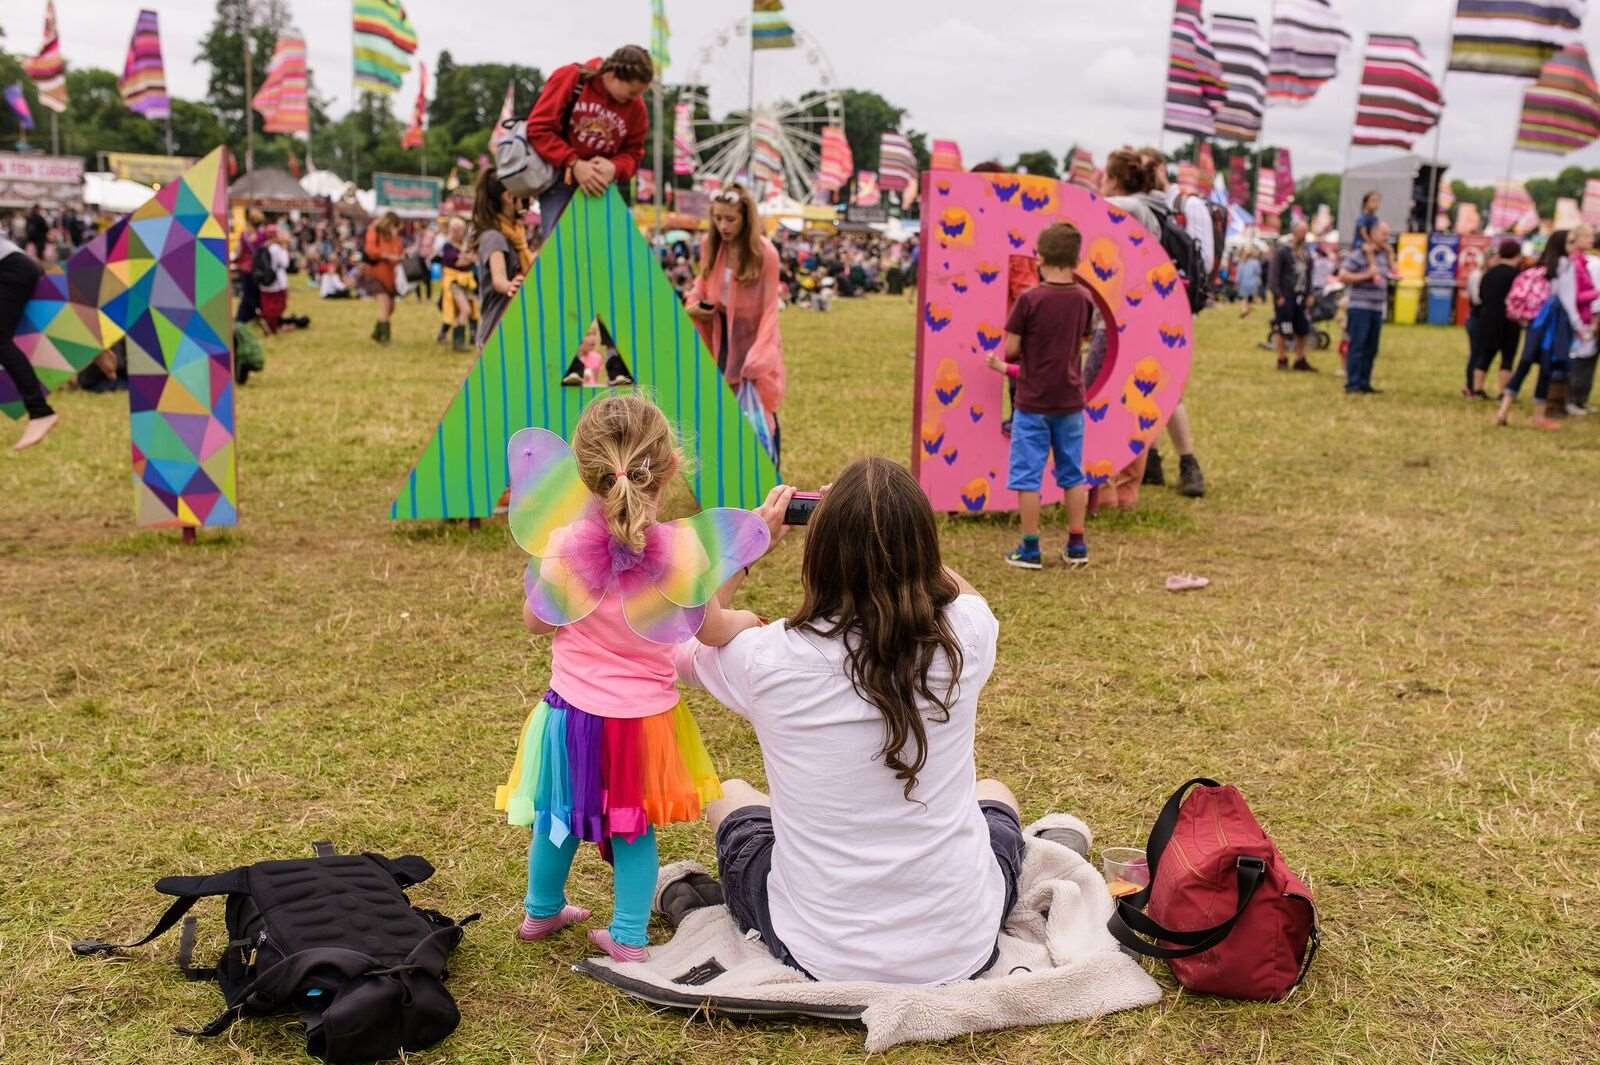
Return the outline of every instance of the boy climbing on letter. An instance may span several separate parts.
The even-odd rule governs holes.
[[[1041,283],[1023,294],[1012,308],[1006,325],[1004,361],[991,353],[988,366],[1017,380],[1010,448],[1008,487],[1018,493],[1022,541],[1005,559],[1009,564],[1028,569],[1042,569],[1040,545],[1040,491],[1046,460],[1054,455],[1054,478],[1063,491],[1070,537],[1061,557],[1074,567],[1088,564],[1088,550],[1083,533],[1088,491],[1082,468],[1084,433],[1084,391],[1082,351],[1095,308],[1090,298],[1074,277],[1082,241],[1080,231],[1069,223],[1057,223],[1042,231],[1037,242]]]

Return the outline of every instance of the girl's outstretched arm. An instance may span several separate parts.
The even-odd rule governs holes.
[[[704,645],[716,647],[727,646],[740,632],[759,627],[762,623],[758,615],[746,610],[733,610],[723,605],[719,597],[714,597],[705,605],[705,617],[696,638]]]
[[[558,626],[551,625],[538,618],[529,604],[525,601],[523,611],[523,621],[528,630],[536,634],[543,635],[552,634]]]

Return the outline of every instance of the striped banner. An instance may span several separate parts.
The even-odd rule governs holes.
[[[1235,155],[1230,160],[1228,182],[1228,197],[1231,204],[1243,208],[1249,206],[1249,190],[1246,158],[1242,155]]]
[[[65,112],[69,100],[65,79],[65,61],[61,54],[56,19],[54,0],[48,0],[45,11],[43,38],[39,52],[35,56],[22,58],[24,72],[35,82],[39,104],[57,113]]]
[[[1255,210],[1258,225],[1265,227],[1267,218],[1278,215],[1281,211],[1282,205],[1278,198],[1276,190],[1276,176],[1273,170],[1262,166],[1258,172]]]
[[[1294,106],[1303,105],[1311,100],[1321,86],[1337,76],[1340,59],[1352,42],[1342,18],[1328,0],[1274,0],[1270,40],[1267,101]]]
[[[1442,108],[1441,92],[1428,73],[1424,55],[1417,40],[1409,35],[1372,34],[1368,37],[1352,143],[1359,146],[1388,146],[1409,150],[1421,136],[1433,128],[1439,119]]]
[[[1584,221],[1591,226],[1600,226],[1600,179],[1590,178],[1586,180],[1580,211]]]
[[[758,181],[781,182],[783,178],[783,159],[779,144],[780,133],[776,121],[768,116],[758,116],[752,125],[752,175]]]
[[[1179,162],[1177,169],[1177,182],[1180,192],[1187,197],[1201,194],[1201,190],[1198,167],[1192,162]]]
[[[1489,224],[1490,228],[1498,232],[1510,232],[1525,224],[1531,212],[1537,225],[1537,213],[1534,201],[1521,182],[1503,180],[1496,183],[1496,190],[1491,204]]]
[[[936,140],[932,142],[930,169],[936,171],[959,171],[964,170],[961,148],[957,142],[952,140]]]
[[[305,41],[299,35],[286,35],[279,38],[264,82],[252,101],[252,108],[262,115],[264,133],[309,134],[308,91]]]
[[[795,44],[794,31],[784,14],[782,0],[753,0],[751,27],[751,44],[753,49],[793,48]]]
[[[1215,116],[1215,136],[1248,144],[1259,138],[1266,101],[1269,51],[1257,19],[1251,17],[1213,14],[1211,38],[1227,89],[1227,100]]]
[[[1196,163],[1199,174],[1199,179],[1204,189],[1209,191],[1214,184],[1217,174],[1212,145],[1208,142],[1201,142],[1196,155]]]
[[[166,90],[157,12],[144,8],[138,14],[122,77],[119,82],[120,95],[129,109],[152,121],[170,119],[170,101]]]
[[[825,126],[822,131],[818,180],[817,184],[819,189],[830,192],[843,188],[849,181],[854,170],[852,153],[842,127]]]
[[[675,105],[673,140],[674,149],[673,170],[674,175],[691,175],[695,171],[697,159],[696,143],[693,125],[693,104],[688,102],[680,102]]]
[[[1092,152],[1085,148],[1072,149],[1067,180],[1071,183],[1095,192],[1099,191],[1098,172],[1093,160]]]
[[[658,76],[670,65],[671,60],[669,47],[670,37],[670,28],[664,8],[664,0],[652,0],[651,39],[650,51],[655,69]]]
[[[35,126],[22,84],[18,82],[14,82],[4,88],[4,95],[6,102],[17,119],[21,130],[26,131],[33,130]]]
[[[867,170],[857,171],[853,199],[853,203],[859,207],[878,206],[882,199],[877,172]]]
[[[1573,45],[1554,56],[1544,66],[1537,81],[1526,90],[1516,145],[1521,150],[1560,155],[1580,149],[1600,138],[1600,93],[1585,47]]]
[[[902,134],[896,131],[885,131],[880,138],[879,169],[879,184],[885,191],[897,191],[915,187],[918,175],[915,153],[909,140]]]
[[[1277,204],[1280,210],[1292,201],[1295,191],[1290,148],[1278,148],[1275,152],[1274,179],[1274,190]]]
[[[1581,26],[1588,0],[1458,0],[1454,22],[1449,70],[1528,78],[1538,78],[1542,65],[1565,46],[1580,43]]]
[[[1222,108],[1227,96],[1222,70],[1203,26],[1202,0],[1175,0],[1170,39],[1170,53],[1163,128],[1170,131],[1205,136],[1215,135],[1215,114]]]
[[[356,91],[390,95],[397,91],[410,68],[410,57],[417,49],[417,37],[403,6],[393,0],[354,0],[353,27],[354,83]]]

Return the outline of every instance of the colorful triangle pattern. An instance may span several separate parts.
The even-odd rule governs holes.
[[[62,270],[46,275],[26,308],[15,339],[47,388],[59,386],[120,338],[127,340],[134,503],[138,524],[149,527],[231,526],[237,523],[232,334],[227,275],[227,194],[222,149],[216,150],[73,255]],[[0,409],[15,419],[24,412],[13,382],[0,370]]]
[[[616,190],[609,190],[603,198],[575,195],[536,257],[532,268],[391,506],[392,520],[489,517],[509,481],[505,450],[512,434],[527,426],[543,427],[568,439],[586,405],[607,393],[599,388],[562,388],[559,380],[594,319],[602,319],[634,374],[638,389],[654,401],[674,424],[689,461],[690,484],[703,507],[755,507],[777,481],[777,471],[681,305]]]

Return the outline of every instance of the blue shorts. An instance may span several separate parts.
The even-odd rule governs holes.
[[[1013,491],[1038,492],[1041,487],[1046,460],[1054,456],[1054,480],[1064,491],[1087,483],[1082,468],[1085,421],[1083,413],[1044,415],[1017,410],[1013,416],[1007,488]]]

